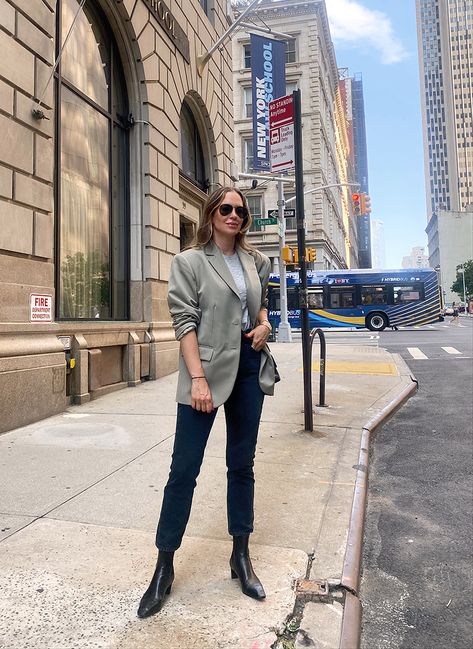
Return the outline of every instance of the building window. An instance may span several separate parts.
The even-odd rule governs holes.
[[[244,138],[243,141],[243,165],[245,173],[249,173],[253,171],[253,156],[254,158],[253,149],[253,138]]]
[[[247,118],[252,118],[253,114],[252,90],[251,87],[246,87],[243,89],[244,95],[244,116]]]
[[[253,220],[250,232],[258,232],[262,230],[264,226],[259,226],[255,225],[255,219],[262,218],[262,196],[246,196],[250,212],[252,216]]]
[[[129,239],[129,192],[128,133],[126,120],[129,110],[126,89],[118,51],[106,19],[96,7],[96,3],[87,3],[79,13],[55,74],[57,128],[55,193],[57,220],[56,226],[57,238],[57,317],[65,319],[126,319],[128,315]],[[78,0],[58,0],[58,56],[78,9]]]
[[[286,42],[286,63],[294,63],[296,60],[296,40],[297,39],[293,38],[292,39],[288,39]]]
[[[296,81],[294,82],[287,82],[286,85],[286,95],[289,95],[293,93],[294,91],[298,89],[298,82]]]
[[[183,174],[201,189],[206,191],[208,187],[208,182],[206,179],[204,159],[202,143],[196,122],[191,110],[187,104],[183,103],[180,116],[180,169]]]
[[[244,68],[248,70],[251,66],[251,45],[249,44],[245,44],[244,46],[243,44],[244,64]]]

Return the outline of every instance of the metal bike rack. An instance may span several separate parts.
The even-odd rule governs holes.
[[[325,387],[326,365],[326,344],[324,332],[319,328],[315,329],[312,329],[310,333],[310,357],[312,357],[312,348],[314,339],[316,334],[319,336],[320,344],[320,369],[319,392],[319,400],[318,407],[327,407],[325,400]],[[312,387],[310,384],[310,394],[312,394]],[[313,382],[311,378],[309,382]]]

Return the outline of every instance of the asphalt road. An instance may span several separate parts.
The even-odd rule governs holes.
[[[378,433],[372,447],[370,468],[368,505],[364,541],[361,593],[363,609],[362,649],[429,649],[438,648],[467,649],[473,636],[472,611],[473,593],[472,530],[473,512],[472,471],[473,319],[461,318],[459,327],[440,323],[427,328],[386,331],[372,338],[368,332],[327,333],[328,340],[334,337],[357,339],[362,344],[377,344],[399,354],[404,358],[419,382],[419,390]]]

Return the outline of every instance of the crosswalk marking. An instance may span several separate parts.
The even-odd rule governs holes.
[[[461,352],[456,349],[457,348],[451,347],[442,347],[443,350],[450,354],[461,354]]]
[[[407,349],[408,351],[414,359],[418,359],[419,360],[428,358],[419,348],[415,347],[408,347]]]

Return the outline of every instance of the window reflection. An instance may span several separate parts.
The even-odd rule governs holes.
[[[58,317],[74,319],[124,319],[128,317],[129,254],[128,219],[129,202],[128,193],[128,133],[121,118],[128,114],[128,102],[123,73],[109,25],[94,3],[86,3],[79,13],[65,48],[56,76],[59,151],[57,160],[58,268]],[[61,18],[62,43],[66,37],[79,7],[78,0],[58,0],[58,14]]]
[[[109,58],[106,37],[100,28],[100,23],[90,14],[91,10],[86,3],[84,9],[80,11],[61,58],[62,76],[103,108],[108,108],[109,68]],[[62,42],[63,44],[79,7],[79,0],[62,0]]]
[[[191,111],[185,103],[182,106],[180,117],[180,153],[181,157],[180,166],[182,172],[203,189],[207,188],[205,173],[204,157],[201,139],[198,130],[197,125]]]
[[[61,286],[60,295],[62,316],[72,318],[96,318],[109,317],[109,196],[109,143],[108,120],[65,87],[62,91],[61,120],[61,216],[60,239]]]

